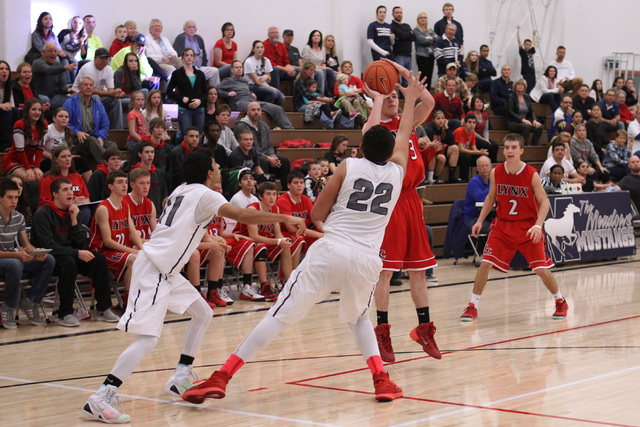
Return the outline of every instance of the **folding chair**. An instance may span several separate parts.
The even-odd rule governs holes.
[[[478,234],[477,238],[472,236],[472,234],[468,234],[468,239],[474,252],[473,263],[475,266],[479,266],[482,259],[481,251],[479,251],[479,247],[482,243],[486,243],[486,239],[489,234]]]

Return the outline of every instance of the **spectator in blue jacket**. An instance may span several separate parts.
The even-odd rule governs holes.
[[[477,160],[476,165],[478,174],[471,178],[467,186],[463,211],[463,216],[464,222],[470,232],[472,227],[476,222],[479,216],[481,208],[476,207],[476,203],[484,201],[490,189],[490,182],[489,180],[492,167],[490,159],[486,156],[480,156]],[[488,234],[490,230],[491,219],[489,217],[483,221],[481,232],[483,234]]]
[[[496,76],[497,72],[490,59],[488,59],[489,51],[489,47],[484,44],[480,48],[480,55],[478,61],[478,88],[484,91],[490,91],[491,86],[492,78]]]
[[[501,77],[492,81],[490,92],[490,97],[491,109],[495,115],[505,115],[507,108],[507,102],[513,91],[513,82],[510,80],[511,70],[510,66],[504,65],[501,70]]]
[[[602,113],[602,121],[604,124],[605,132],[613,132],[625,128],[624,123],[620,119],[620,106],[616,98],[616,94],[614,89],[609,89],[605,94],[604,98],[597,102],[601,109]]]
[[[101,102],[92,97],[95,89],[95,84],[92,78],[87,76],[83,78],[79,86],[79,93],[70,98],[64,103],[64,107],[69,111],[69,126],[75,134],[73,147],[76,153],[95,160],[98,164],[102,163],[103,154],[106,149],[111,147],[117,148],[115,143],[106,139],[109,131],[109,120],[104,107]]]

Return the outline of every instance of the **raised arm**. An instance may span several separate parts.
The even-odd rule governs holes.
[[[417,108],[415,105],[417,99],[425,89],[424,81],[419,80],[409,73],[407,80],[409,85],[405,88],[398,85],[399,90],[403,93],[405,100],[405,107],[401,119],[398,132],[395,138],[396,143],[390,161],[397,163],[405,169],[409,158],[409,143],[414,126],[414,114]]]

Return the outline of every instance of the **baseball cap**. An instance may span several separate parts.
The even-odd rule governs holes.
[[[289,29],[285,29],[283,32],[283,36],[291,35],[295,35],[294,34],[293,30]]]
[[[238,175],[238,183],[242,179],[244,175],[251,174],[253,174],[252,173],[251,169],[247,168],[242,168],[244,169],[241,169]]]
[[[146,41],[146,37],[141,33],[139,33],[133,38],[133,42],[139,45],[145,45]]]
[[[457,65],[453,62],[452,62],[448,64],[447,63],[446,69],[452,68],[452,67],[457,69]]]
[[[107,58],[109,57],[109,53],[107,49],[105,48],[98,48],[95,52],[94,57],[99,58],[97,57],[103,58]]]

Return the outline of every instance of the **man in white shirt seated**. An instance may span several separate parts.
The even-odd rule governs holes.
[[[550,61],[549,65],[555,66],[557,70],[557,74],[558,84],[562,85],[566,91],[572,90],[572,95],[577,94],[579,89],[583,82],[582,77],[576,77],[575,71],[571,62],[565,59],[566,49],[564,46],[558,46],[556,54],[557,54],[557,59]]]
[[[565,146],[560,136],[552,143],[552,157],[550,157],[546,160],[541,168],[540,173],[540,177],[550,176],[550,171],[553,166],[557,164],[562,166],[564,171],[564,180],[569,183],[578,183],[583,184],[586,182],[584,178],[578,174],[574,167],[572,162],[565,157]]]

